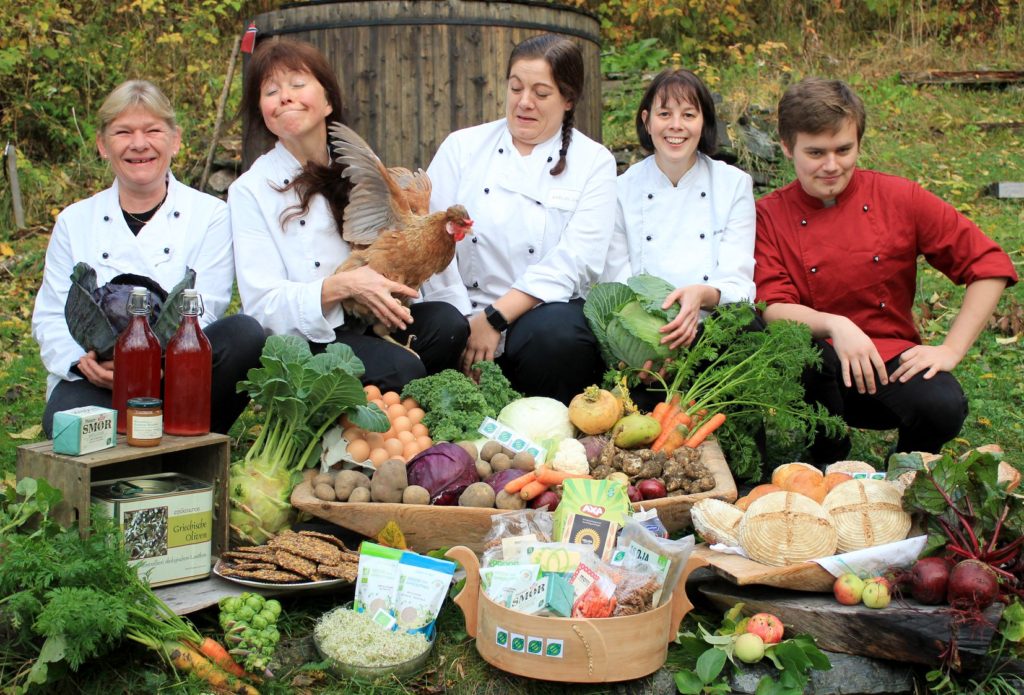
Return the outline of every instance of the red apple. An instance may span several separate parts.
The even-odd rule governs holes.
[[[860,602],[865,583],[862,579],[855,574],[851,573],[845,573],[837,578],[834,583],[833,588],[834,596],[839,603],[845,605],[855,605]]]
[[[535,497],[530,503],[530,508],[537,509],[547,506],[547,512],[554,512],[560,502],[560,495],[556,492],[548,490]]]
[[[659,499],[665,497],[667,493],[666,487],[662,481],[656,478],[651,478],[640,481],[636,486],[638,491],[644,500]]]
[[[768,645],[777,643],[781,641],[784,631],[783,625],[778,617],[768,613],[759,613],[750,617],[746,627],[746,632],[758,635]]]

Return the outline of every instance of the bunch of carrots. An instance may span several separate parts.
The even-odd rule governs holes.
[[[155,651],[177,671],[193,673],[217,690],[244,695],[259,695],[259,691],[243,679],[250,677],[220,643],[210,638],[204,638],[191,623],[177,615],[146,586],[147,599],[142,606],[132,609],[128,628],[125,636]]]
[[[656,405],[651,414],[661,425],[661,432],[650,448],[655,452],[662,451],[669,455],[681,446],[696,448],[712,433],[726,421],[726,415],[720,412],[709,415],[706,409],[696,409],[696,402],[691,400],[688,409],[681,407],[679,394],[675,394],[670,400],[661,402]]]
[[[510,495],[518,494],[522,500],[532,500],[551,488],[563,484],[566,479],[573,478],[590,478],[590,475],[574,474],[554,470],[547,467],[539,467],[533,471],[528,472],[508,482],[503,490]]]

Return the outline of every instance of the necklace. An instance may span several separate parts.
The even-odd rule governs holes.
[[[121,208],[123,213],[140,225],[144,225],[148,223],[159,208],[163,205],[166,200],[167,194],[165,190],[165,194],[159,203],[154,207],[148,211],[142,212],[137,215],[130,212],[123,207]]]

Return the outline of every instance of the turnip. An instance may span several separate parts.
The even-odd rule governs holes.
[[[937,557],[929,557],[918,560],[911,569],[910,590],[913,598],[923,604],[934,605],[942,603],[946,598],[947,588],[950,572],[950,564],[945,558]]]
[[[963,560],[956,565],[949,574],[946,600],[953,608],[983,610],[993,603],[998,596],[999,588],[995,572],[986,564],[976,560]]]

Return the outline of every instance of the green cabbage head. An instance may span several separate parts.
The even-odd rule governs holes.
[[[627,367],[639,368],[649,361],[657,363],[666,359],[670,353],[668,346],[659,343],[663,335],[658,331],[678,313],[679,308],[676,302],[668,310],[660,308],[667,295],[675,289],[669,282],[655,276],[642,274],[629,279],[626,284],[616,282],[600,283],[591,288],[584,307],[584,314],[599,343],[604,361],[613,367],[623,362]]]

